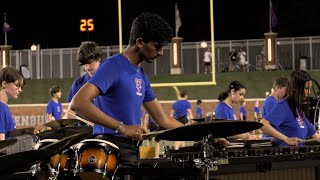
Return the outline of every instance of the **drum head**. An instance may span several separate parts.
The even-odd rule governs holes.
[[[119,147],[113,143],[111,143],[111,142],[99,139],[84,139],[86,140],[82,140],[79,144],[78,143],[76,148],[78,149],[81,148],[82,145],[87,145],[91,144],[100,145],[105,146],[103,147],[108,146],[114,148],[115,150],[119,150]]]
[[[57,142],[59,140],[55,139],[44,139],[39,142],[40,143],[35,144],[34,149],[38,149],[45,146],[50,144],[53,143]]]

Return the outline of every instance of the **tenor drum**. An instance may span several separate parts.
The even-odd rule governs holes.
[[[53,155],[55,156],[50,157],[50,162],[48,165],[43,163],[35,164],[35,165],[31,167],[33,174],[35,174],[40,178],[47,177],[51,176],[50,173],[58,174],[58,166],[60,158],[60,154]],[[60,140],[54,139],[44,139],[42,140],[36,144],[35,143],[34,149],[39,149],[44,147],[48,145],[56,142]]]
[[[105,178],[107,179],[112,177],[118,165],[118,162],[120,155],[119,147],[116,145],[108,141],[97,139],[86,139],[77,144],[75,152],[76,152],[76,166],[75,170],[78,177],[79,175],[83,179],[96,179],[92,176],[97,176],[98,179]]]

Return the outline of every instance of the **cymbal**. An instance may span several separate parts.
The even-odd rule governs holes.
[[[92,135],[88,133],[78,133],[80,134],[75,134],[68,137],[66,137],[56,142],[40,148],[40,149],[44,149],[47,150],[47,153],[49,156],[50,157],[62,152],[63,151],[68,148],[86,138],[88,138]]]
[[[53,128],[58,128],[70,126],[73,126],[79,123],[81,121],[77,119],[60,119],[58,120],[53,120],[46,123],[43,125],[45,126]]]
[[[48,155],[47,157],[47,150],[29,150],[31,151],[26,151],[12,154],[8,155],[0,156],[0,166],[0,174],[2,175],[9,174],[15,172],[16,172],[21,169],[39,163],[43,160],[49,157]]]
[[[16,139],[6,139],[8,140],[4,140],[0,141],[0,151],[2,151],[17,143],[19,141]]]
[[[34,127],[31,127],[27,128],[19,129],[8,131],[6,136],[8,137],[12,137],[19,136],[27,134],[33,134],[34,132],[35,127],[34,129]]]
[[[201,140],[210,134],[212,138],[222,138],[231,136],[251,131],[257,129],[261,128],[263,126],[261,123],[235,120],[220,120],[216,121],[213,121],[197,123],[195,124],[187,125],[173,129],[167,130],[156,136],[157,139],[176,141],[192,141]]]
[[[48,130],[41,132],[35,135],[40,139],[58,139],[58,140],[63,138],[66,137],[71,136],[75,134],[82,133],[92,133],[93,131],[93,127],[89,126],[86,126],[82,127],[65,127],[57,129],[52,130]]]

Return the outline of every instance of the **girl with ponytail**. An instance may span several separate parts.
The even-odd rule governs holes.
[[[220,93],[218,100],[220,101],[215,110],[215,114],[216,118],[228,120],[236,120],[235,110],[234,112],[233,104],[239,104],[244,101],[244,96],[246,93],[246,88],[244,85],[237,81],[232,81],[228,87],[227,91]],[[251,135],[248,133],[244,133],[231,137],[234,138],[239,139],[252,140],[257,139],[255,135]]]

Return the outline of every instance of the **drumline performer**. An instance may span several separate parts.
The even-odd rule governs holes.
[[[216,118],[220,118],[228,120],[237,120],[233,106],[234,103],[240,104],[240,102],[244,101],[244,97],[246,93],[246,88],[244,85],[237,81],[232,81],[228,87],[227,91],[220,93],[218,100],[220,101],[214,111],[215,113]],[[248,133],[244,133],[242,134],[236,135],[229,138],[234,138],[248,140],[253,140],[257,139],[255,135],[251,135]]]
[[[307,137],[311,137],[314,141],[320,142],[320,136],[307,118],[305,113],[306,110],[302,108],[303,104],[307,99],[307,98],[310,93],[310,89],[312,86],[312,79],[310,75],[305,71],[301,70],[292,71],[289,81],[288,89],[286,98],[279,102],[275,104],[268,114],[266,114],[260,122],[264,125],[261,129],[264,133],[277,139],[280,146],[296,145],[300,146],[304,146],[304,143]]]
[[[75,94],[79,91],[79,90],[94,74],[98,68],[102,59],[102,52],[100,48],[97,44],[96,42],[90,41],[84,41],[86,42],[82,42],[79,48],[77,55],[77,60],[80,66],[82,66],[86,73],[76,79],[73,83],[71,88],[70,89],[67,101],[70,103]],[[74,114],[74,112],[72,112],[70,104],[69,105],[63,118],[64,119],[74,118],[75,117],[81,121],[83,122],[78,124],[81,126],[85,126],[83,125],[88,124],[88,122],[86,121],[77,114]],[[89,123],[90,126],[91,124]]]
[[[153,63],[158,57],[163,55],[163,46],[170,42],[173,35],[172,29],[169,25],[163,18],[156,14],[145,12],[136,17],[133,22],[130,33],[129,44],[125,50],[108,58],[101,63],[99,68],[94,75],[78,92],[74,97],[71,103],[71,108],[85,118],[97,124],[94,128],[94,133],[97,137],[114,143],[119,147],[121,155],[121,163],[136,161],[138,160],[139,149],[137,145],[142,138],[142,134],[148,133],[147,129],[141,125],[140,114],[141,104],[146,110],[156,124],[165,129],[183,126],[183,124],[172,118],[166,115],[152,89],[149,81],[142,68],[139,66],[142,61]],[[92,100],[96,98],[97,107],[93,105]]]
[[[0,119],[1,124],[0,129],[0,140],[5,140],[7,132],[16,129],[16,124],[11,112],[8,106],[8,100],[11,99],[17,99],[19,95],[22,91],[23,87],[25,84],[25,79],[22,73],[12,67],[8,66],[6,67],[1,69],[0,74],[1,87],[0,90],[0,112],[1,110]]]

